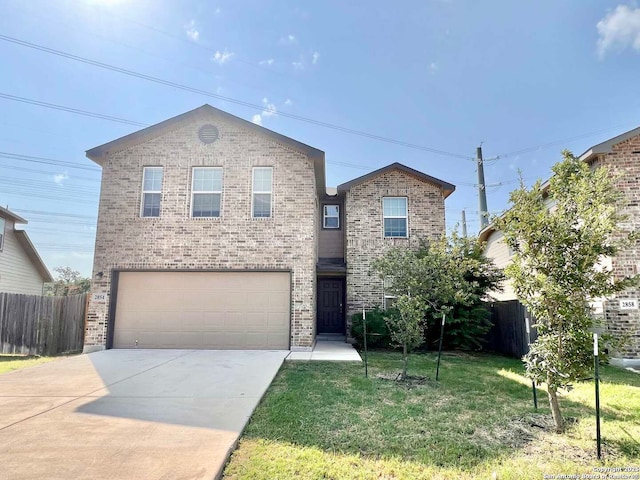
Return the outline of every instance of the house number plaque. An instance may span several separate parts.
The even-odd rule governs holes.
[[[637,298],[635,299],[621,299],[620,302],[620,310],[637,310],[638,308],[638,300]]]

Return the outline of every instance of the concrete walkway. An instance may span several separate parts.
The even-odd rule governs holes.
[[[0,479],[15,480],[40,478],[49,480],[64,479],[212,479],[218,475],[252,413],[289,351],[111,350],[57,360],[34,367],[0,375]]]
[[[352,345],[343,341],[318,340],[312,352],[291,352],[286,359],[288,361],[330,361],[353,362],[362,362],[361,357]]]

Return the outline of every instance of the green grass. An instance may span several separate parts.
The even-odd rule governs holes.
[[[56,357],[44,357],[28,356],[8,355],[0,354],[0,374],[15,370],[33,366],[53,360]]]
[[[398,478],[485,479],[495,477],[501,479],[542,479],[544,474],[586,474],[603,465],[595,460],[595,428],[593,382],[582,383],[560,397],[563,414],[572,420],[565,436],[553,433],[545,392],[539,390],[540,410],[533,410],[530,382],[524,377],[521,361],[496,356],[452,354],[443,357],[439,382],[434,382],[435,360],[433,355],[412,355],[409,375],[430,377],[424,384],[401,384],[392,380],[402,367],[399,353],[370,353],[369,378],[364,378],[362,365],[318,362],[290,362],[285,364],[254,414],[225,471],[226,479],[259,479],[328,478],[335,479]],[[605,466],[640,465],[640,375],[605,366],[602,370],[601,400]]]

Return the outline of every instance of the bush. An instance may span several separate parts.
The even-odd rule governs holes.
[[[478,304],[467,307],[461,306],[456,306],[451,314],[448,314],[446,320],[443,341],[443,348],[446,350],[456,349],[461,350],[481,350],[486,340],[486,335],[491,328],[492,324],[489,319],[489,312],[484,305]],[[428,349],[437,349],[440,335],[441,325],[441,316],[438,318],[429,319],[425,333]]]
[[[367,344],[368,348],[375,348],[388,349],[391,345],[391,336],[387,324],[385,320],[385,316],[395,315],[398,312],[394,309],[384,310],[377,307],[372,310],[366,312],[367,330]],[[362,313],[358,313],[351,316],[351,335],[356,341],[356,346],[361,348],[364,346],[363,325],[363,317]]]

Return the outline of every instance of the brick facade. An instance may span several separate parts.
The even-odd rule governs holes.
[[[612,147],[613,153],[598,156],[598,164],[607,167],[616,178],[616,186],[624,195],[624,206],[621,212],[628,217],[622,225],[623,231],[627,233],[640,231],[640,134]],[[631,298],[640,299],[640,289],[635,288],[627,291],[613,299],[604,302],[604,310],[607,328],[612,334],[628,338],[628,342],[622,352],[616,352],[616,356],[620,356],[626,359],[640,360],[640,310],[619,310],[619,299]],[[640,274],[640,241],[621,252],[612,260],[613,273],[619,277]]]
[[[177,123],[153,136],[124,143],[120,148],[107,153],[102,161],[103,171],[96,239],[92,293],[106,295],[107,303],[90,302],[85,343],[87,352],[106,347],[112,270],[124,269],[174,270],[233,269],[286,269],[292,272],[291,348],[311,348],[315,339],[315,303],[317,246],[315,236],[319,221],[314,162],[304,153],[242,124],[211,113],[202,113]],[[220,218],[190,218],[191,174],[193,166],[223,166],[223,191]],[[253,166],[272,166],[273,170],[273,218],[253,219],[251,213],[252,170]],[[140,218],[140,210],[143,166],[163,166],[164,170],[160,218]],[[198,139],[198,129],[204,124],[214,124],[219,130],[219,140],[206,145]]]
[[[409,245],[417,248],[420,239],[440,239],[445,233],[445,219],[444,194],[440,186],[421,180],[410,174],[397,170],[390,170],[350,188],[346,195],[345,205],[346,221],[346,245],[345,252],[347,267],[347,322],[351,315],[361,310],[364,306],[368,308],[382,305],[384,300],[383,283],[371,269],[371,262],[392,247]],[[408,238],[384,238],[382,200],[386,196],[408,197]]]

